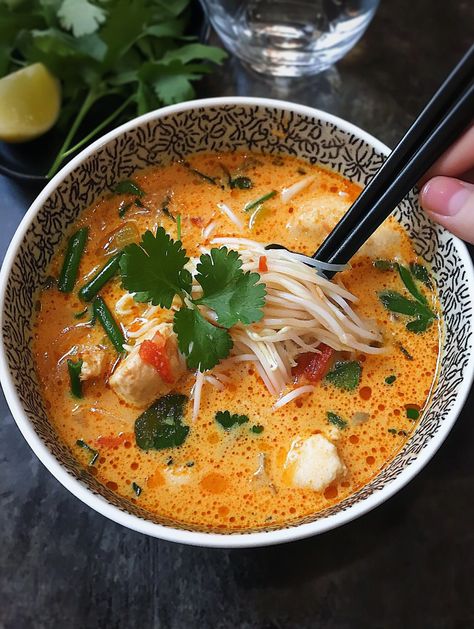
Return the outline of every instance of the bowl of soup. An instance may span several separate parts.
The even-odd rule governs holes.
[[[133,120],[99,139],[61,170],[34,201],[11,243],[1,271],[0,287],[2,327],[1,380],[12,414],[29,445],[54,476],[78,498],[107,517],[130,528],[162,539],[205,546],[242,547],[281,543],[324,532],[369,511],[401,488],[422,468],[445,439],[469,392],[473,373],[472,336],[473,269],[465,245],[423,215],[414,189],[346,266],[328,266],[311,256],[382,164],[389,149],[363,131],[332,115],[299,105],[266,99],[218,98],[168,107]],[[276,242],[286,248],[267,248]]]

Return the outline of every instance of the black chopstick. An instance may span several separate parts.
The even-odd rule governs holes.
[[[321,261],[339,264],[347,263],[354,254],[437,159],[449,146],[472,120],[474,109],[474,45],[469,50],[444,82],[374,178],[331,232],[313,257]],[[335,273],[327,273],[331,276]]]

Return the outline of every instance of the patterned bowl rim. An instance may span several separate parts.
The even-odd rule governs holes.
[[[404,468],[398,476],[382,488],[343,511],[312,522],[269,531],[246,533],[224,533],[188,531],[154,523],[125,512],[114,506],[101,496],[95,494],[67,471],[49,450],[34,430],[23,409],[8,365],[2,334],[0,344],[0,379],[8,405],[20,431],[38,458],[60,483],[83,502],[104,516],[135,531],[165,540],[204,547],[231,548],[257,547],[294,541],[325,532],[345,524],[370,511],[388,499],[414,478],[433,456],[446,438],[460,413],[470,390],[474,372],[474,353],[470,347],[469,362],[465,371],[469,376],[460,384],[459,392],[452,407],[436,433],[412,463]],[[371,135],[354,125],[336,116],[317,109],[290,102],[272,99],[244,97],[221,97],[191,101],[162,108],[136,118],[120,126],[98,139],[62,168],[46,186],[31,205],[20,224],[8,248],[0,273],[0,328],[3,328],[6,285],[19,248],[33,219],[50,195],[73,170],[108,142],[123,134],[144,124],[167,116],[196,109],[227,106],[254,106],[289,112],[330,123],[362,140],[384,155],[389,155],[390,149]],[[474,294],[474,268],[465,244],[454,236],[449,235],[467,273],[467,281],[470,293]]]

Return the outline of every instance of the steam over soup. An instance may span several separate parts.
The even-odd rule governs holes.
[[[192,155],[186,160],[137,173],[83,212],[50,267],[51,280],[40,295],[35,331],[35,357],[45,403],[58,434],[101,483],[156,515],[205,529],[245,530],[291,523],[331,506],[361,488],[393,457],[410,435],[428,399],[435,378],[440,336],[438,304],[431,277],[399,224],[391,217],[332,282],[307,258],[281,250],[266,250],[264,244],[278,242],[293,250],[310,256],[361,190],[341,176],[291,157],[235,153]]]

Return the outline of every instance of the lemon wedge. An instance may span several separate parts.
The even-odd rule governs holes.
[[[42,63],[36,63],[0,78],[0,140],[8,142],[23,142],[34,139],[49,130],[55,123],[59,114],[61,102],[61,91],[59,82]]]

